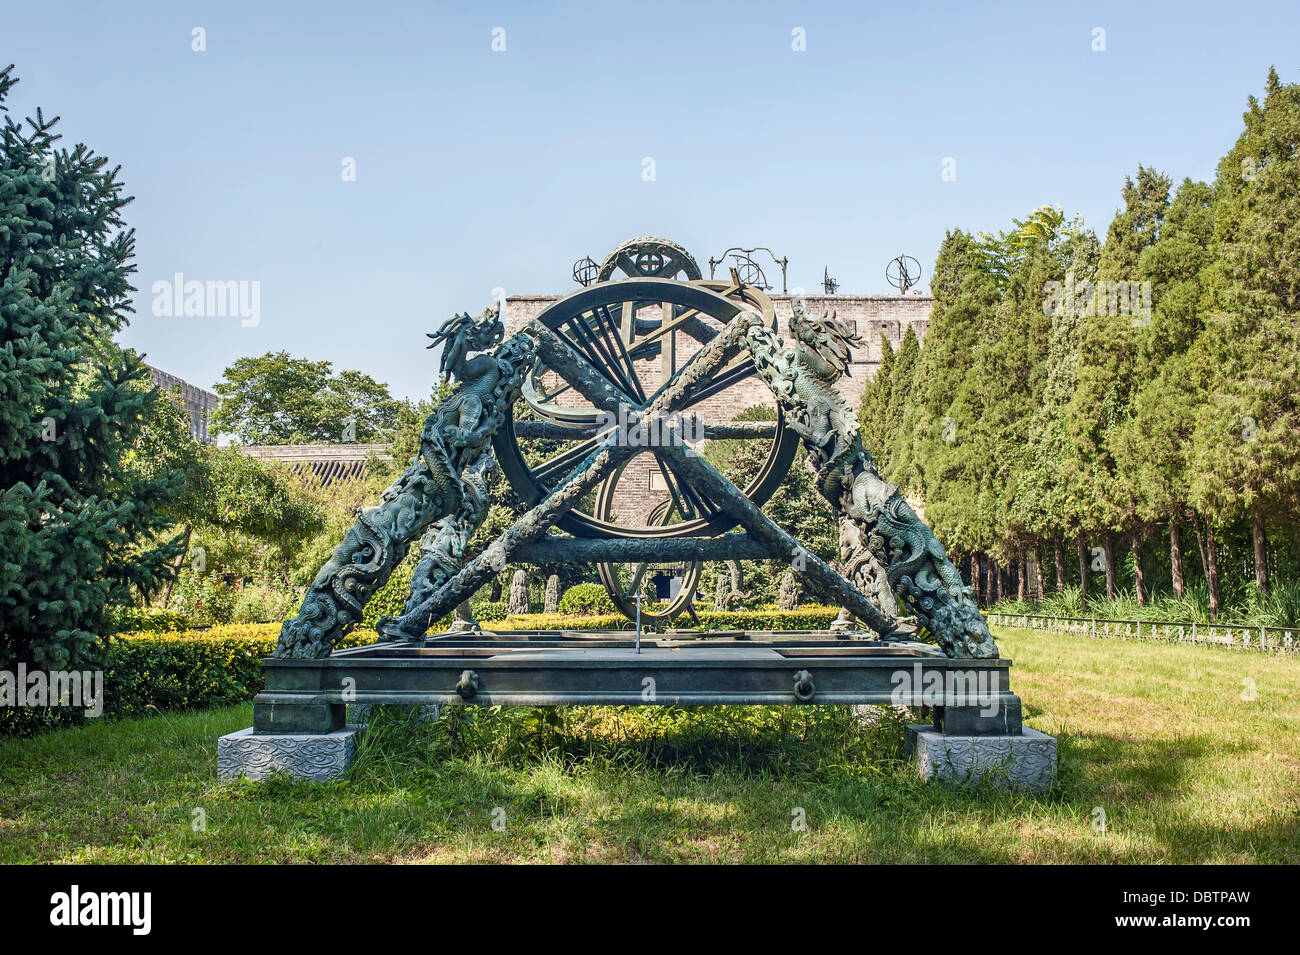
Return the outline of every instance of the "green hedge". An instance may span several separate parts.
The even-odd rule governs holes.
[[[816,605],[807,605],[788,612],[775,609],[744,611],[719,611],[705,610],[697,611],[703,628],[708,630],[727,629],[771,630],[826,630],[839,614],[839,608]],[[679,624],[688,625],[680,617]]]
[[[826,630],[839,613],[839,608],[813,605],[799,608],[793,611],[767,610],[741,611],[697,611],[701,627],[706,630]],[[575,630],[580,629],[603,630],[633,628],[633,623],[620,614],[609,613],[591,616],[565,614],[549,615],[543,614],[511,615],[505,619],[503,629],[532,630]],[[675,626],[687,628],[694,624],[688,614],[677,618]]]
[[[193,710],[232,705],[250,700],[262,687],[261,661],[273,652],[281,624],[222,624],[203,630],[190,630],[159,634],[122,634],[107,641],[108,662],[104,670],[104,718],[136,717],[160,712]],[[701,624],[705,630],[747,629],[796,630],[825,629],[839,612],[836,607],[808,606],[792,611],[761,610],[720,612],[699,611]],[[503,617],[501,629],[538,630],[610,630],[630,628],[632,624],[618,613],[593,616],[529,614]],[[0,708],[0,735],[30,735],[41,730],[80,723],[86,718],[81,710],[69,708],[4,708]],[[378,635],[371,629],[357,629],[344,640],[343,646],[358,646],[377,641]],[[691,625],[689,616],[677,620],[682,627]]]
[[[168,634],[125,635],[112,639],[107,646],[108,661],[104,669],[104,707],[102,717],[111,719],[143,716],[160,712],[194,710],[238,704],[252,699],[263,685],[261,661],[275,649],[280,624],[215,626],[207,631],[186,631]],[[0,707],[0,734],[26,736],[42,730],[81,723],[86,719],[83,710],[63,707],[21,708]],[[344,640],[345,647],[375,642],[379,636],[372,630],[356,630]]]
[[[186,627],[188,622],[183,614],[154,607],[122,607],[113,609],[108,613],[109,624],[116,633],[162,633],[180,630]]]

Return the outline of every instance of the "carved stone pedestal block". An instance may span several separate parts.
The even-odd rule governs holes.
[[[999,788],[1043,792],[1050,786],[1057,768],[1057,744],[1055,738],[1027,727],[1013,735],[946,735],[927,724],[912,724],[907,727],[906,755],[914,761],[922,779],[964,784],[987,780]]]
[[[221,737],[218,742],[218,759],[217,774],[219,782],[233,782],[242,777],[258,781],[278,771],[317,781],[325,781],[341,775],[354,760],[363,726],[348,725],[326,734],[257,734],[252,727]]]

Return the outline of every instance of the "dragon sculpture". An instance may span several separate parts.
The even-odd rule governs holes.
[[[476,319],[459,314],[430,336],[430,348],[443,344],[441,370],[444,380],[457,382],[454,392],[426,419],[417,455],[405,472],[382,494],[379,505],[358,509],[355,523],[312,582],[298,614],[284,623],[274,657],[326,657],[351,627],[362,619],[365,604],[407,554],[411,543],[422,531],[421,556],[412,580],[412,594],[402,617],[381,619],[379,630],[396,635],[424,633],[428,622],[408,619],[406,614],[459,568],[467,541],[487,513],[486,475],[494,463],[489,446],[493,434],[504,424],[534,358],[534,344],[521,334],[504,341],[504,327],[497,307],[490,307]]]
[[[489,308],[476,319],[460,314],[428,337],[443,348],[441,374],[454,390],[426,420],[415,460],[383,494],[378,505],[359,509],[355,523],[312,582],[299,613],[283,624],[275,657],[326,657],[351,627],[362,619],[364,606],[404,558],[416,537],[422,535],[410,596],[400,615],[381,618],[376,628],[390,638],[419,638],[428,630],[431,598],[467,568],[466,546],[488,511],[486,476],[495,463],[489,441],[505,423],[539,352],[536,328],[506,339],[498,308]],[[856,417],[833,385],[849,371],[850,349],[859,342],[834,315],[812,317],[797,300],[789,326],[795,343],[792,349],[762,321],[741,319],[731,333],[739,337],[807,452],[806,462],[840,526],[840,566],[844,575],[891,620],[899,619],[897,595],[950,657],[997,657],[998,651],[972,596],[936,538],[894,486],[881,479],[860,440]],[[696,384],[689,369],[676,387],[686,389]],[[740,591],[739,566],[732,562],[733,592]]]
[[[900,595],[917,618],[950,657],[985,658],[998,656],[998,649],[975,602],[972,589],[964,584],[941,544],[898,491],[898,486],[882,481],[859,437],[856,417],[833,385],[849,371],[850,348],[860,343],[834,315],[810,316],[796,299],[789,325],[796,348],[786,348],[780,337],[760,323],[750,323],[748,342],[757,372],[772,389],[789,425],[799,434],[808,453],[806,463],[817,476],[818,492],[829,504],[840,525],[840,560],[847,578],[887,612],[896,611],[895,593]]]

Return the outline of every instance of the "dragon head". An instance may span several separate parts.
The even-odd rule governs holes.
[[[455,315],[435,332],[427,335],[432,340],[428,348],[432,348],[445,343],[441,359],[440,372],[445,379],[456,370],[456,366],[468,352],[488,350],[504,339],[505,329],[500,317],[500,305],[495,303],[485,309],[478,318],[473,318],[467,313]]]
[[[796,340],[799,350],[817,358],[838,376],[850,374],[851,347],[862,347],[862,341],[833,313],[814,316],[807,313],[802,299],[796,298],[792,304],[793,312],[789,325],[792,334]]]

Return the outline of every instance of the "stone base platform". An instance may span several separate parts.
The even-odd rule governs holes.
[[[332,732],[321,734],[258,734],[252,727],[218,738],[217,778],[219,782],[233,782],[241,777],[259,781],[278,771],[317,781],[325,781],[343,774],[355,757],[363,727],[350,724]]]
[[[1003,735],[946,735],[929,724],[912,724],[907,727],[906,751],[923,779],[963,784],[987,781],[998,788],[1042,792],[1049,788],[1057,770],[1057,744],[1055,738],[1024,726],[1018,733]]]
[[[659,705],[850,705],[865,722],[878,720],[889,706],[909,720],[930,715],[934,726],[910,726],[907,751],[923,778],[962,781],[988,779],[999,785],[1041,791],[1049,786],[1056,767],[1055,740],[1021,726],[1021,701],[1009,688],[1010,659],[947,659],[937,647],[911,641],[886,642],[870,634],[822,631],[638,634],[625,631],[506,631],[473,635],[445,634],[413,641],[393,641],[336,651],[325,659],[275,658],[264,661],[266,685],[253,701],[253,728],[220,739],[219,779],[262,778],[276,769],[315,780],[342,775],[357,751],[358,737],[373,705],[408,707],[421,723],[437,719],[440,706]]]

